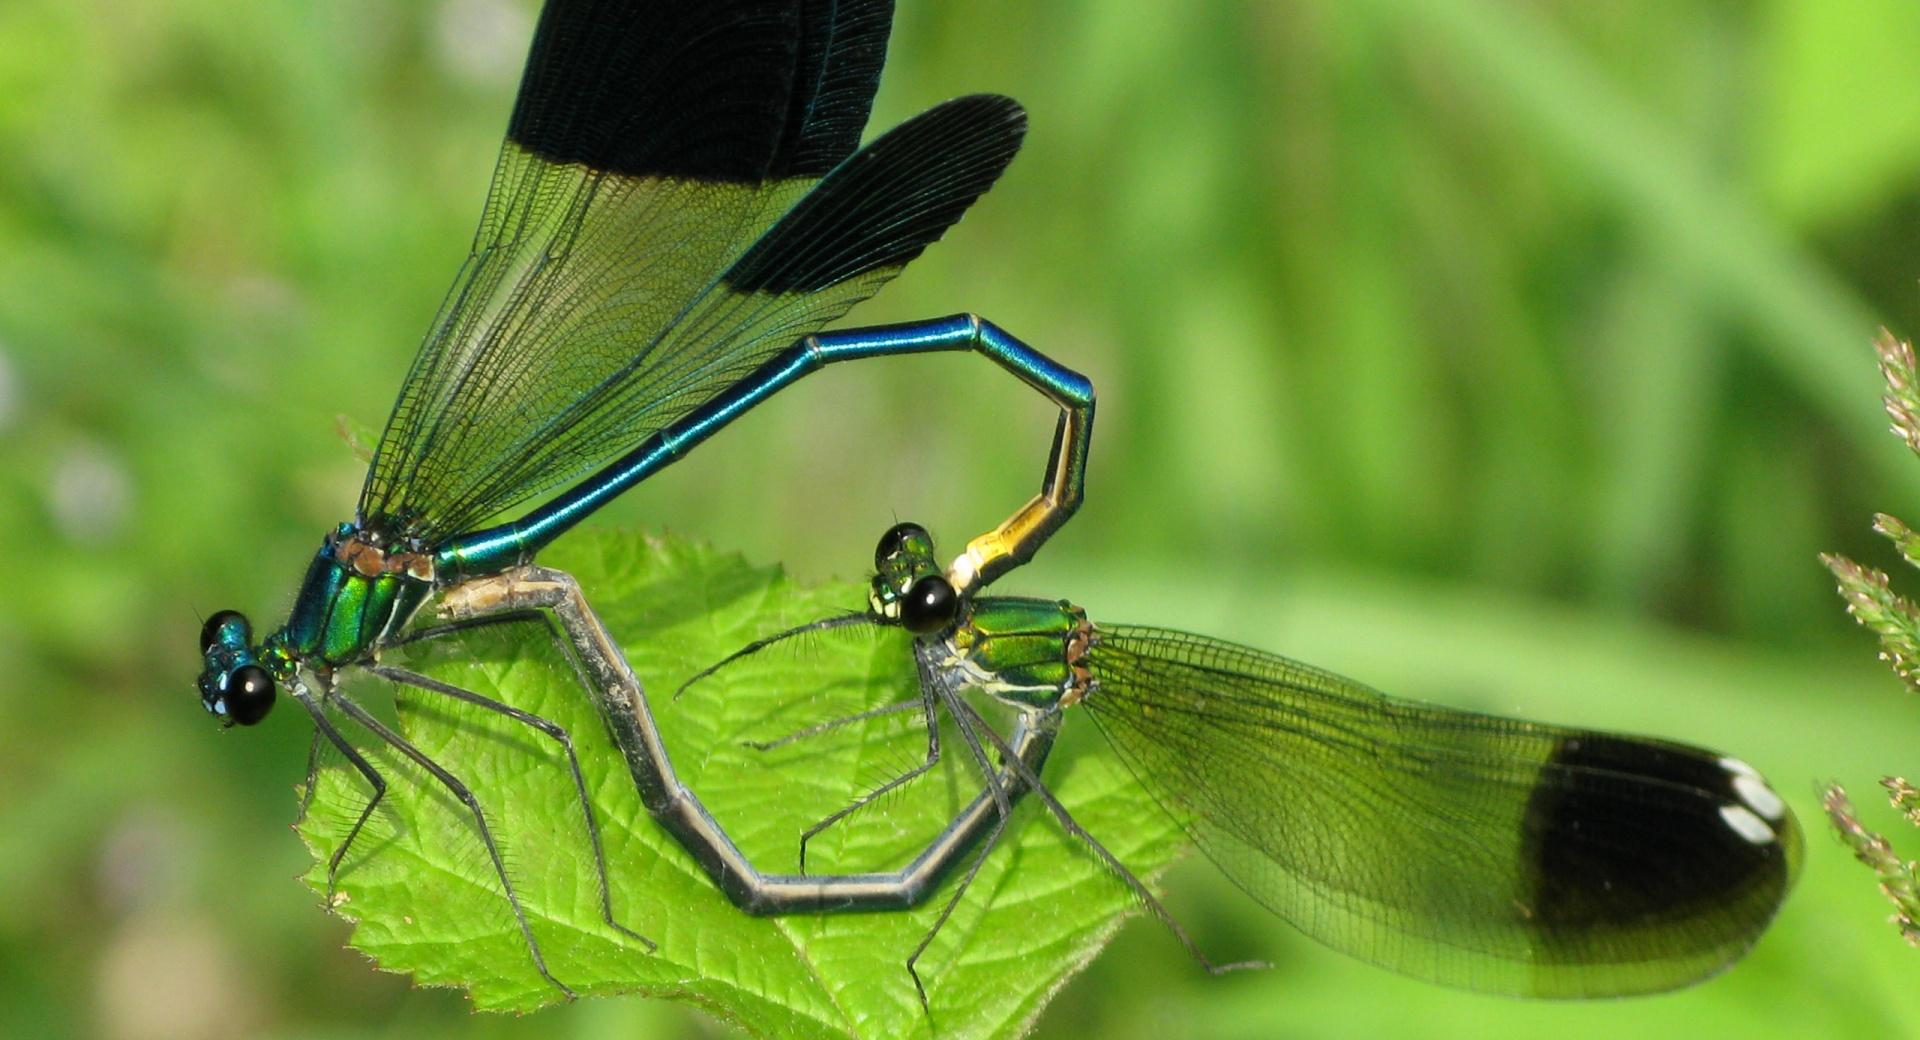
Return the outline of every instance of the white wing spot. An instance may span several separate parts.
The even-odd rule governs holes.
[[[1784,818],[1786,810],[1783,800],[1758,776],[1735,776],[1733,783],[1734,790],[1745,803],[1761,816],[1769,820],[1778,821]]]
[[[1720,814],[1729,827],[1750,843],[1756,845],[1772,844],[1778,838],[1773,829],[1755,813],[1743,806],[1726,805],[1721,807]]]

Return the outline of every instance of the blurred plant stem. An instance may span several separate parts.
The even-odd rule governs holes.
[[[1880,638],[1880,656],[1909,687],[1920,691],[1920,607],[1893,591],[1887,574],[1833,553],[1820,556],[1837,580],[1849,614]],[[1920,863],[1901,859],[1887,838],[1868,829],[1859,819],[1844,789],[1838,783],[1826,787],[1821,802],[1836,830],[1855,855],[1878,875],[1882,892],[1895,906],[1894,923],[1907,943],[1920,948]],[[1920,454],[1920,374],[1912,345],[1883,330],[1875,345],[1887,386],[1884,400],[1892,430]],[[1909,565],[1920,569],[1920,535],[1891,515],[1877,513],[1873,528],[1892,542]],[[1913,824],[1920,827],[1920,791],[1902,777],[1886,777],[1881,780],[1893,806]]]

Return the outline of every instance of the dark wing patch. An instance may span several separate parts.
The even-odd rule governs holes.
[[[755,183],[767,176],[786,128],[798,56],[799,6],[791,0],[706,0],[690,3],[651,3],[632,0],[549,0],[542,12],[508,130],[508,138],[534,154],[557,164],[580,164],[604,173]]]
[[[1205,638],[1149,628],[1104,625],[1089,656],[1098,685],[1082,703],[1124,762],[1232,882],[1315,939],[1374,964],[1442,983],[1487,992],[1554,998],[1615,996],[1673,990],[1722,970],[1745,952],[1764,930],[1791,885],[1803,841],[1789,810],[1750,768],[1707,751],[1647,738],[1604,735],[1396,700],[1334,674]]]
[[[868,120],[884,61],[893,13],[893,0],[803,0],[800,12],[799,44],[786,127],[770,175],[775,178],[798,176],[820,177],[855,151]]]
[[[1004,97],[963,98],[927,112],[856,152],[885,54],[892,0],[719,0],[641,3],[606,0],[549,0],[471,252],[417,356],[386,427],[360,499],[360,520],[415,543],[433,546],[546,491],[575,482],[640,443],[873,292],[944,232],[999,175],[1022,141],[1024,115]]]
[[[950,100],[896,127],[836,167],[753,245],[726,274],[725,283],[740,292],[792,293],[816,291],[876,269],[902,267],[940,237],[995,182],[1018,151],[1026,129],[1025,111],[1012,99],[995,95],[976,95]]]
[[[1670,743],[1581,731],[1560,739],[1522,818],[1521,866],[1534,878],[1529,904],[1551,939],[1557,930],[1602,929],[1623,921],[1711,919],[1731,891],[1783,892],[1789,882],[1787,860],[1729,823],[1750,821],[1763,830],[1780,826],[1744,801],[1739,766],[1710,753]]]

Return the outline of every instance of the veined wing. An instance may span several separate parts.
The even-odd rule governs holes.
[[[818,329],[873,293],[950,227],[992,184],[1017,152],[1025,131],[1025,113],[1009,98],[978,94],[948,101],[892,129],[836,166],[795,204],[663,331],[655,348],[632,358],[590,391],[520,434],[514,448],[446,512],[462,519],[449,534],[536,491],[589,471],[697,406],[800,338]]]
[[[1542,997],[1589,997],[1653,992],[1684,986],[1725,968],[1758,938],[1790,886],[1800,853],[1800,831],[1781,799],[1744,763],[1681,744],[1548,726],[1397,700],[1329,672],[1204,638],[1149,628],[1101,626],[1091,659],[1098,686],[1083,702],[1118,753],[1218,866],[1255,899],[1323,943],[1383,967],[1473,990]]]
[[[897,182],[865,227],[850,227],[844,212],[854,154],[877,84],[892,14],[891,0],[711,0],[681,3],[550,0],[541,18],[476,240],[405,381],[364,488],[359,515],[432,543],[539,493],[582,476],[694,407],[772,354],[862,299],[945,229],[989,183],[924,169]],[[795,255],[790,236],[803,230],[865,244],[868,263],[835,270],[740,264],[749,255]],[[909,248],[879,249],[902,221],[920,236]],[[834,204],[801,221],[810,189]],[[936,113],[929,113],[858,154],[889,153],[880,147]],[[944,214],[938,228],[912,222],[915,211]],[[971,146],[955,149],[963,169]]]

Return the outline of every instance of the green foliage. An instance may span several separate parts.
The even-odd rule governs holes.
[[[413,688],[394,688],[401,731],[479,795],[552,974],[583,995],[635,993],[684,1001],[765,1037],[906,1037],[1021,1036],[1054,992],[1097,951],[1132,905],[1128,892],[1036,807],[1025,808],[919,966],[931,996],[928,1022],[903,965],[955,887],[951,883],[915,912],[753,918],[737,910],[643,809],[619,753],[543,624],[525,623],[426,642],[405,664],[548,718],[573,733],[606,850],[616,920],[659,943],[652,954],[602,921],[588,835],[559,744],[504,718]],[[911,655],[903,633],[862,626],[849,636],[767,651],[671,697],[691,673],[751,640],[812,616],[842,612],[865,602],[862,587],[799,588],[776,568],[757,568],[687,541],[596,531],[552,555],[590,590],[610,590],[593,601],[650,691],[650,702],[681,775],[763,871],[793,873],[801,829],[916,759],[926,747],[917,711],[762,752],[744,744],[916,695]],[[529,1011],[561,998],[536,972],[470,817],[441,787],[370,738],[357,741],[396,784],[345,860],[333,902],[355,924],[352,943],[387,970],[408,972],[423,984],[466,987],[480,1009]],[[951,733],[944,769],[815,839],[807,861],[812,872],[858,872],[903,866],[980,787]],[[1179,850],[1178,832],[1110,756],[1075,756],[1047,770],[1061,799],[1137,871],[1154,874]],[[324,892],[326,861],[366,796],[358,775],[338,761],[323,770],[304,833],[317,856],[307,883]],[[372,679],[349,687],[365,695],[389,684]]]
[[[1756,763],[1810,822],[1812,777],[1865,781],[1913,762],[1910,694],[1869,659],[1835,604],[1820,549],[1891,571],[1899,557],[1858,521],[1878,508],[1911,516],[1912,458],[1884,433],[1858,347],[1876,325],[1920,329],[1915,185],[1920,183],[1920,7],[1907,0],[1092,2],[902,0],[875,126],[968,90],[1008,92],[1034,117],[1024,154],[964,223],[852,318],[876,322],[976,310],[1094,378],[1102,399],[1086,508],[1008,590],[1076,597],[1101,617],[1189,628],[1302,658],[1406,696],[1707,743]],[[0,1],[0,569],[12,578],[0,596],[0,1019],[16,1035],[472,1038],[711,1036],[720,1026],[663,1000],[588,1000],[533,1016],[472,1016],[467,998],[373,971],[289,878],[311,859],[286,828],[311,726],[286,705],[256,730],[214,733],[190,689],[200,619],[225,607],[277,624],[320,535],[349,514],[366,465],[332,433],[336,414],[374,435],[469,240],[505,122],[535,0]],[[1058,996],[1037,1035],[1112,1038],[1902,1036],[1920,1021],[1914,962],[1841,849],[1815,840],[1802,882],[1759,950],[1724,978],[1667,999],[1575,1005],[1488,1000],[1409,982],[1315,949],[1196,863],[1168,885],[1205,948],[1280,961],[1273,973],[1211,980],[1151,926],[1137,924]],[[854,571],[896,513],[957,539],[1032,495],[1052,414],[960,358],[864,364],[810,378],[611,508],[624,522],[689,531],[816,579]],[[808,806],[765,852],[780,866]],[[1027,841],[1052,830],[1026,813]]]

